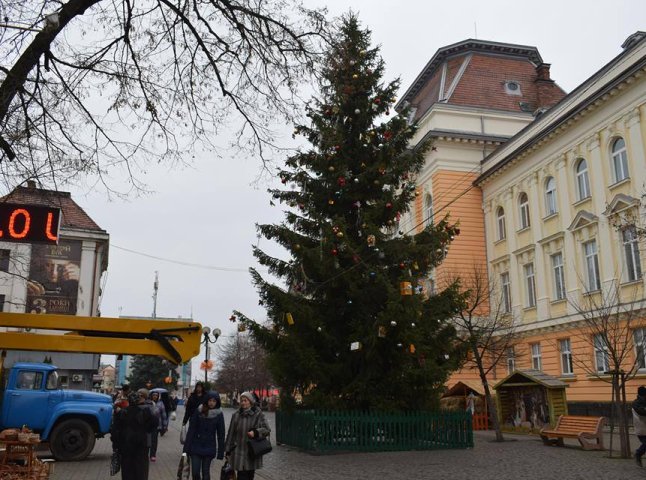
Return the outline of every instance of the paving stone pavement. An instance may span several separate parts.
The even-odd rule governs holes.
[[[556,480],[600,479],[609,480],[646,479],[646,468],[641,469],[631,460],[608,458],[608,452],[583,451],[575,440],[562,448],[544,446],[539,437],[530,435],[505,435],[509,441],[498,443],[492,441],[493,435],[489,432],[475,432],[475,448],[464,450],[452,450],[311,455],[285,446],[274,446],[274,450],[265,457],[265,467],[256,472],[256,480],[368,480],[381,479],[396,480],[449,478],[453,480],[515,480],[520,478]],[[109,476],[110,442],[107,438],[99,440],[91,456],[83,462],[57,463],[51,480],[108,480],[121,478]],[[157,462],[151,463],[149,480],[175,480],[180,455],[179,430],[180,420],[170,423],[169,433],[160,439]],[[212,479],[219,479],[220,462],[214,461],[211,472]],[[225,409],[227,427],[233,410]],[[266,417],[273,427],[274,415],[269,412]],[[636,447],[637,439],[632,437],[632,446]]]

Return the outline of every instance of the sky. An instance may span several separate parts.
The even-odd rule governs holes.
[[[261,321],[265,316],[247,270],[254,262],[250,246],[257,245],[272,252],[279,251],[267,241],[257,239],[255,223],[277,223],[282,217],[280,206],[271,208],[266,188],[280,184],[271,178],[256,182],[261,169],[260,160],[252,155],[230,152],[220,159],[198,154],[188,167],[170,169],[163,165],[151,165],[142,179],[154,193],[122,200],[109,200],[104,193],[72,189],[73,197],[100,226],[110,234],[109,266],[100,307],[102,316],[115,317],[120,315],[149,316],[153,310],[152,294],[155,271],[159,276],[157,316],[191,318],[203,324],[221,329],[225,337],[235,335],[236,325],[229,321],[232,310],[238,309]],[[620,45],[633,32],[646,29],[646,4],[643,0],[623,1],[548,1],[538,2],[467,1],[455,0],[448,2],[409,0],[383,2],[375,0],[306,0],[307,6],[327,6],[332,17],[352,9],[373,33],[373,44],[379,44],[387,67],[385,80],[402,77],[402,95],[438,48],[470,38],[535,46],[545,62],[551,64],[551,77],[568,93],[622,51]],[[290,145],[292,129],[288,128],[282,141]],[[201,266],[190,266],[148,257],[157,257]]]

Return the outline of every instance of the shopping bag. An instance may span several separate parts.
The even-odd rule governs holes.
[[[228,461],[226,458],[224,464],[221,469],[220,480],[236,480],[236,475],[234,470],[232,466]]]
[[[260,457],[272,451],[272,446],[268,437],[261,438],[254,438],[248,440],[248,444],[253,457],[256,458]]]
[[[183,453],[180,459],[177,472],[177,480],[190,480],[191,475],[190,472],[190,461],[186,453]]]
[[[114,451],[111,457],[110,470],[110,475],[113,476],[117,474],[120,471],[121,467],[121,461],[119,452]]]
[[[186,437],[187,433],[187,425],[183,425],[180,432],[180,442],[182,445],[185,444]]]

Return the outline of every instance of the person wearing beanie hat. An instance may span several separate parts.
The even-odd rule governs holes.
[[[257,469],[262,468],[263,463],[262,456],[254,457],[250,451],[249,440],[255,438],[265,438],[269,436],[270,429],[262,411],[257,404],[257,399],[253,392],[245,392],[240,395],[240,408],[233,414],[227,434],[225,445],[226,454],[232,466],[237,472],[237,480],[253,480]]]
[[[111,430],[111,438],[113,445],[113,451],[119,454],[121,465],[122,480],[147,480],[149,467],[148,455],[149,449],[149,436],[152,431],[157,428],[157,421],[146,403],[147,390],[143,391],[131,392],[127,407],[119,410],[115,415]]]
[[[633,422],[635,433],[640,441],[640,445],[635,452],[635,460],[638,466],[642,467],[642,457],[646,451],[646,386],[640,386],[637,391],[637,397],[632,404]]]

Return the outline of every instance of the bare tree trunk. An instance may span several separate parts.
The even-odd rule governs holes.
[[[626,383],[625,374],[622,370],[620,373],[619,386],[617,394],[618,406],[620,410],[620,428],[621,450],[622,458],[630,458],[631,456],[630,440],[628,430],[628,420],[626,414],[626,402],[625,381]]]
[[[614,401],[616,388],[614,374],[611,385],[611,410],[609,426],[610,428],[609,456],[612,458],[613,451],[614,427],[614,422],[615,416],[614,412],[615,408],[615,403]]]
[[[486,372],[484,367],[482,358],[479,354],[477,347],[472,344],[471,348],[472,350],[482,384],[484,389],[486,402],[489,416],[491,417],[491,422],[496,434],[496,441],[503,442],[504,438],[501,429],[496,407],[494,404],[486,375]]]

